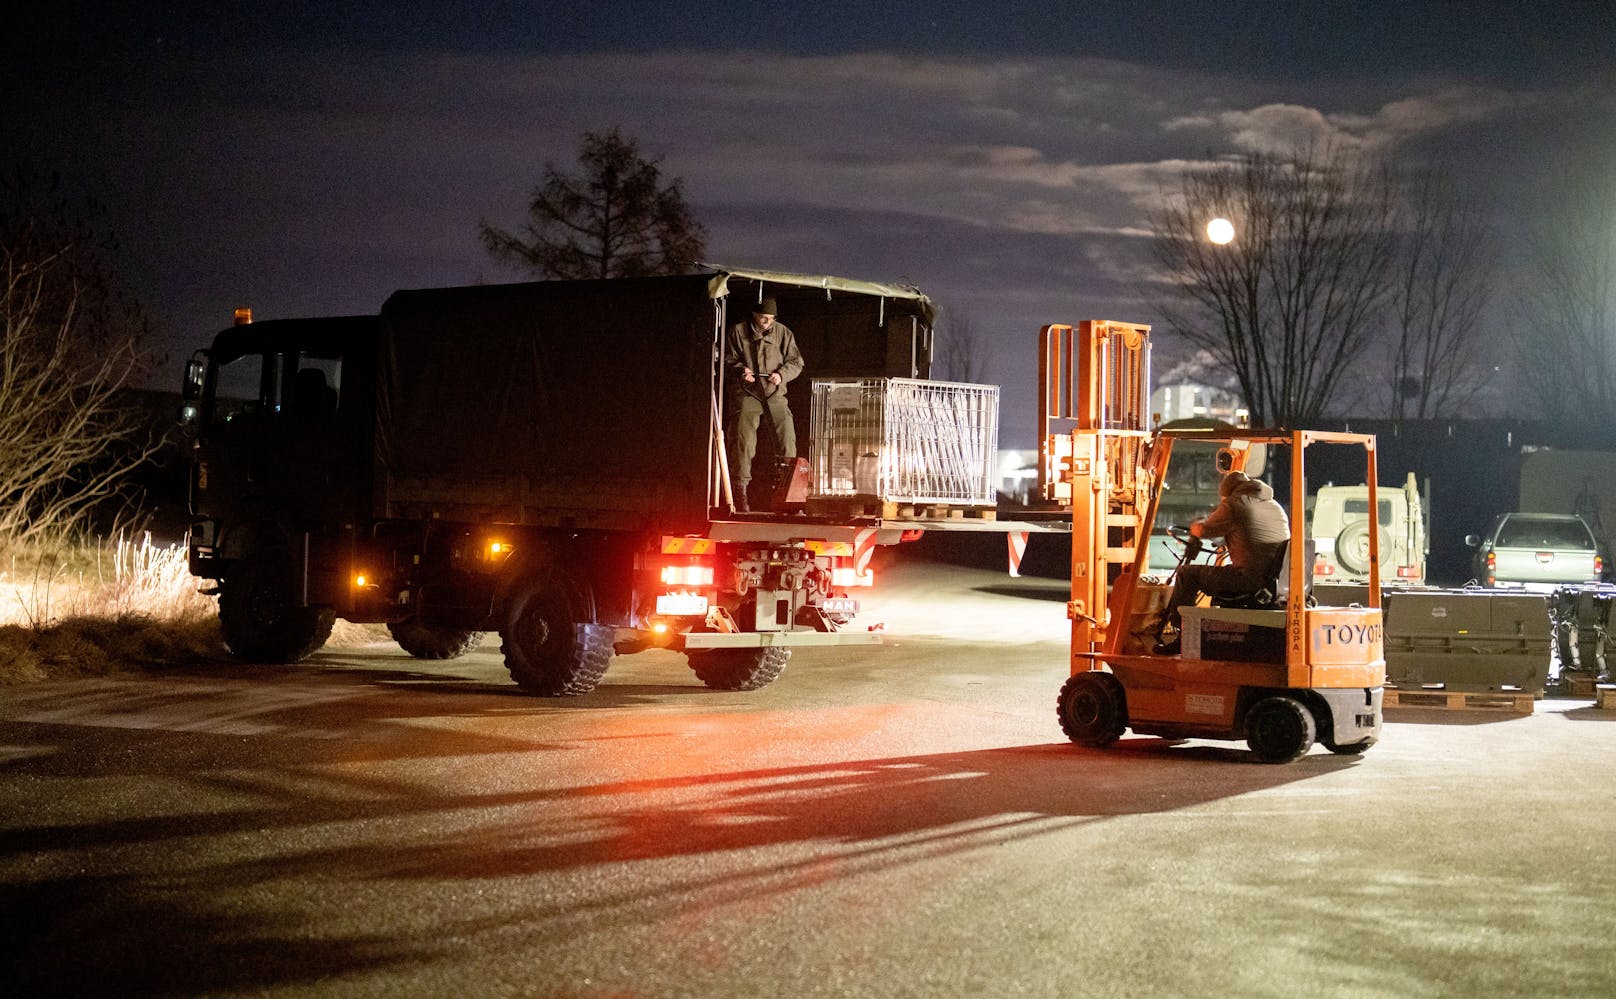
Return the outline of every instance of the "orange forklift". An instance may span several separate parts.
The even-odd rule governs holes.
[[[1308,597],[1312,567],[1305,457],[1317,445],[1361,449],[1370,510],[1378,509],[1373,435],[1277,429],[1150,430],[1149,326],[1089,320],[1076,326],[1050,325],[1041,330],[1040,487],[1046,500],[1071,507],[1072,524],[1070,677],[1060,691],[1056,708],[1063,731],[1076,744],[1104,748],[1127,731],[1171,739],[1245,740],[1258,760],[1280,764],[1301,758],[1317,741],[1336,754],[1361,754],[1379,739],[1385,676],[1377,535],[1371,531],[1366,607],[1318,607]],[[1171,586],[1148,572],[1148,548],[1175,448],[1188,440],[1213,443],[1219,471],[1245,470],[1253,454],[1287,452],[1268,466],[1289,465],[1288,489],[1274,488],[1291,519],[1291,540],[1268,585],[1253,593],[1183,609],[1182,654],[1162,656],[1151,651]]]

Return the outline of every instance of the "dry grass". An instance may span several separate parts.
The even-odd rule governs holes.
[[[0,685],[222,660],[227,656],[217,622],[217,599],[198,592],[204,582],[189,574],[184,546],[155,546],[148,533],[137,542],[122,537],[76,548],[5,550],[0,567]],[[385,627],[338,622],[329,645],[351,647],[390,642]]]

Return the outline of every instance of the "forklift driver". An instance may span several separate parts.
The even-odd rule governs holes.
[[[1163,634],[1170,623],[1174,636],[1157,644],[1155,652],[1162,655],[1178,655],[1181,650],[1182,626],[1181,607],[1194,605],[1202,593],[1215,597],[1244,595],[1254,592],[1271,583],[1290,537],[1288,519],[1284,508],[1275,500],[1272,487],[1239,471],[1230,471],[1220,480],[1220,504],[1209,516],[1190,524],[1190,533],[1197,538],[1224,538],[1229,554],[1229,563],[1221,565],[1186,564],[1178,567],[1168,609],[1160,625]]]

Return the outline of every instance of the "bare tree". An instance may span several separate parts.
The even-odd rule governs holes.
[[[986,353],[974,316],[967,312],[940,308],[941,318],[937,335],[936,377],[942,380],[975,384],[980,383],[985,376]]]
[[[1487,308],[1496,270],[1489,227],[1478,203],[1458,192],[1446,173],[1432,168],[1415,172],[1409,179],[1395,271],[1393,321],[1389,336],[1391,361],[1390,409],[1393,420],[1450,417],[1482,388],[1487,379],[1486,351],[1479,349],[1480,321]]]
[[[0,542],[52,540],[85,527],[92,510],[119,495],[129,473],[149,455],[151,446],[131,443],[134,419],[120,401],[120,392],[145,359],[142,346],[146,325],[139,309],[118,296],[102,253],[110,246],[92,228],[95,211],[62,194],[62,184],[20,172],[0,182],[0,382]]]
[[[1545,416],[1555,420],[1574,420],[1609,425],[1616,417],[1616,175],[1606,170],[1572,174],[1554,193],[1531,236],[1534,277],[1526,296],[1531,310],[1525,320],[1527,335],[1522,339],[1520,368],[1525,388],[1538,401]]]
[[[689,211],[678,178],[664,184],[656,159],[643,158],[634,140],[623,138],[615,128],[605,133],[585,133],[579,151],[580,174],[566,174],[547,163],[543,183],[533,191],[526,222],[518,234],[480,223],[481,238],[491,256],[543,278],[578,279],[643,276],[686,272],[705,252],[705,231]]]
[[[1351,365],[1360,361],[1374,336],[1391,288],[1395,202],[1392,178],[1386,169],[1332,150],[1308,148],[1284,156],[1260,154],[1185,172],[1181,196],[1167,200],[1152,218],[1154,255],[1165,271],[1172,294],[1161,306],[1170,326],[1192,344],[1209,350],[1233,371],[1255,423],[1285,424],[1315,420],[1327,410]],[[1234,221],[1237,237],[1228,246],[1211,245],[1203,235],[1208,220],[1221,217]]]

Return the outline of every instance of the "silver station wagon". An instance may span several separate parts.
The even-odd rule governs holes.
[[[1485,536],[1469,535],[1466,544],[1476,548],[1475,565],[1476,578],[1487,586],[1522,585],[1529,589],[1551,589],[1562,584],[1599,582],[1603,569],[1603,561],[1592,532],[1579,515],[1511,512],[1500,516]]]

